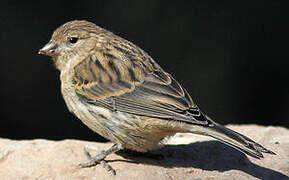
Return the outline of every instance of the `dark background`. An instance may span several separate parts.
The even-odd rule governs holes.
[[[0,12],[0,80],[1,84],[0,93],[1,104],[0,115],[0,137],[19,139],[41,138],[54,139],[74,138],[89,140],[100,140],[98,135],[94,133],[68,112],[60,93],[59,72],[53,67],[52,62],[49,58],[37,54],[39,48],[48,42],[53,31],[60,25],[70,20],[79,19],[85,19],[93,22],[133,42],[149,53],[162,67],[173,75],[188,91],[204,112],[220,123],[272,125],[289,127],[288,118],[289,95],[288,46],[288,23],[289,15],[288,6],[279,1],[255,1],[241,2],[200,0],[200,1],[134,1],[107,1],[73,1],[67,2],[53,1],[33,2],[25,1],[1,1]]]

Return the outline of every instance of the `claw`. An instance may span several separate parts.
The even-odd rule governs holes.
[[[113,173],[111,174],[116,175],[116,171],[105,161],[103,160],[101,161],[100,162],[100,163],[107,171]]]
[[[122,149],[122,147],[118,145],[114,145],[109,149],[105,151],[102,151],[94,157],[91,157],[90,152],[89,154],[88,149],[92,149],[91,147],[85,146],[84,149],[84,153],[86,156],[88,160],[88,162],[84,163],[80,163],[79,166],[83,168],[95,166],[95,165],[100,164],[109,172],[110,172],[114,175],[116,175],[116,171],[104,160],[109,154],[116,152]],[[95,149],[94,147],[93,149]]]

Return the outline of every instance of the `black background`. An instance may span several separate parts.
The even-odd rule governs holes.
[[[0,137],[19,139],[44,138],[49,139],[73,138],[91,140],[100,140],[99,136],[91,131],[76,118],[68,112],[60,93],[59,73],[54,67],[51,60],[47,57],[37,55],[38,49],[48,42],[53,31],[60,25],[70,20],[79,19],[85,19],[93,22],[133,42],[149,53],[164,69],[172,74],[188,91],[204,112],[220,123],[275,125],[289,127],[288,118],[289,95],[288,48],[288,23],[289,15],[288,6],[280,1],[218,1],[201,0],[194,1],[107,1],[42,1],[11,1],[7,2],[1,1],[0,12],[0,80],[1,84],[0,93],[1,104],[0,115]]]

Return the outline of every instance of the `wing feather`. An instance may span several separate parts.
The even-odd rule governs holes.
[[[201,118],[202,114],[185,89],[169,74],[165,72],[148,56],[144,55],[141,60],[148,60],[145,68],[141,65],[145,63],[135,63],[139,61],[131,54],[129,54],[130,57],[123,56],[118,59],[115,55],[111,55],[109,59],[93,56],[80,63],[79,65],[75,67],[75,77],[74,79],[76,92],[83,101],[107,108],[113,111],[115,110],[142,116],[152,117],[175,120],[190,123],[205,125],[209,123],[206,118]],[[133,69],[130,61],[125,61],[123,57],[134,59]],[[103,56],[108,56],[107,54]]]

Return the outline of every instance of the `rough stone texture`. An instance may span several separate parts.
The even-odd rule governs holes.
[[[266,154],[264,159],[260,160],[248,157],[237,151],[212,139],[207,137],[189,134],[178,134],[169,140],[164,148],[150,153],[143,154],[128,152],[122,152],[108,156],[109,164],[116,170],[117,175],[113,176],[100,165],[89,168],[82,168],[78,167],[78,163],[87,161],[82,148],[86,145],[97,147],[98,151],[109,148],[112,144],[108,143],[87,142],[78,140],[73,140],[53,141],[40,139],[16,141],[7,139],[0,139],[0,179],[59,179],[166,179],[220,179],[224,180],[243,179],[288,179],[289,171],[289,130],[281,127],[262,127],[254,125],[244,125],[240,126],[228,126],[250,137],[279,155],[272,155]],[[98,152],[91,152],[95,154]]]

